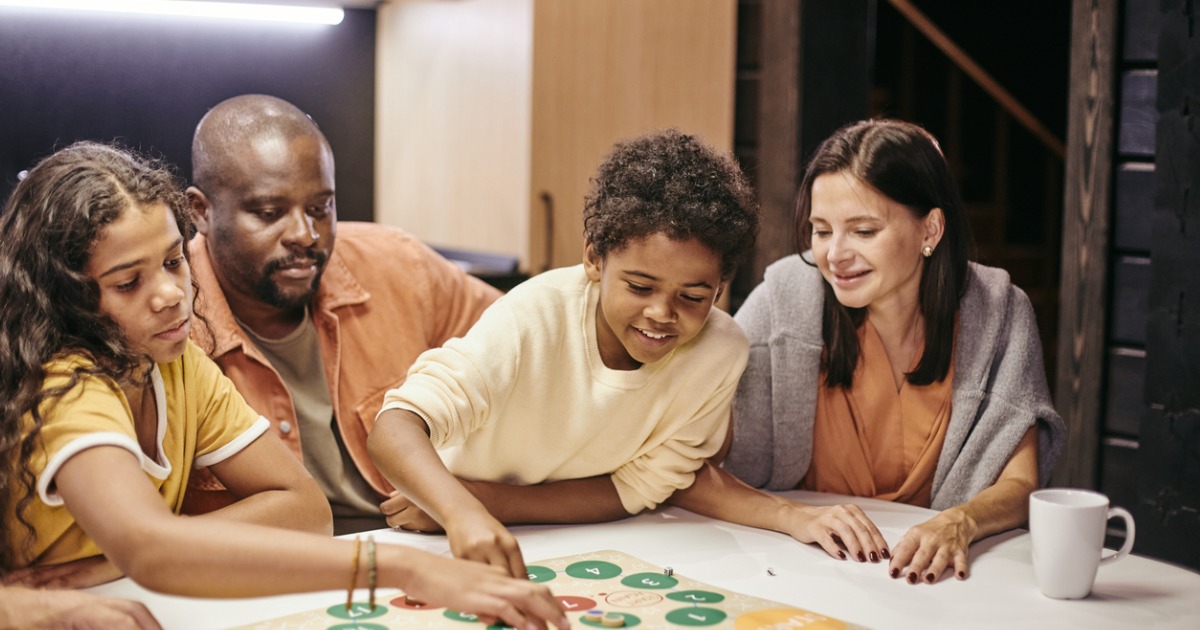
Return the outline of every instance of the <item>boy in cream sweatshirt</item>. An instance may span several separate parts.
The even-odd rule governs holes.
[[[618,144],[599,169],[584,208],[584,264],[546,272],[520,285],[489,308],[467,335],[421,355],[402,386],[389,392],[368,441],[373,460],[399,491],[382,506],[390,525],[415,530],[445,529],[455,556],[498,565],[515,576],[525,576],[525,566],[514,538],[502,524],[595,522],[613,520],[654,507],[692,483],[696,472],[720,447],[726,435],[732,398],[747,360],[747,339],[729,315],[713,306],[742,258],[753,248],[759,217],[749,185],[732,159],[683,134],[670,130]]]

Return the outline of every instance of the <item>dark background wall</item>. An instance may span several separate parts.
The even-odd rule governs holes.
[[[176,164],[185,178],[190,178],[190,142],[196,123],[213,104],[242,93],[267,93],[289,100],[311,115],[327,135],[336,156],[339,217],[344,220],[373,219],[375,23],[374,10],[348,10],[341,25],[323,26],[241,22],[95,13],[89,14],[0,9],[0,198],[6,199],[17,181],[17,174],[54,150],[83,139],[121,142]]]

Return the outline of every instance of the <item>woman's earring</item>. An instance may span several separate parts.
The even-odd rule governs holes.
[[[922,248],[921,252],[924,257],[927,258],[931,257],[934,251],[933,246],[927,245]]]

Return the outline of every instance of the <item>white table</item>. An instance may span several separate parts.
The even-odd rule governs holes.
[[[704,583],[818,612],[869,628],[1173,628],[1200,629],[1200,573],[1134,555],[1100,569],[1092,595],[1085,600],[1061,601],[1043,597],[1034,585],[1028,533],[1020,530],[994,536],[972,546],[970,578],[962,582],[949,577],[933,585],[909,583],[888,577],[886,564],[834,560],[816,546],[800,544],[780,534],[713,521],[675,507],[618,522],[594,525],[514,527],[527,562],[607,549],[619,550]],[[165,628],[222,628],[255,622],[332,605],[345,597],[344,591],[239,600],[204,600],[158,595],[124,579],[89,590],[95,593],[144,601]],[[909,527],[933,513],[921,508],[866,499],[854,499],[875,522],[892,547]],[[375,533],[378,541],[405,544],[448,555],[445,537],[385,531]],[[836,504],[849,498],[796,491],[783,494],[812,504]]]

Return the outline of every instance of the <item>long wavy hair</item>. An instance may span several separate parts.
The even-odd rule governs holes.
[[[918,125],[896,120],[879,119],[854,122],[838,130],[821,144],[808,165],[797,197],[796,228],[801,253],[811,249],[812,186],[818,176],[834,173],[846,173],[911,211],[920,220],[936,208],[941,208],[945,223],[943,238],[923,267],[919,290],[919,308],[924,320],[925,346],[921,361],[905,378],[914,385],[926,385],[946,379],[952,361],[955,318],[968,280],[968,263],[973,255],[973,238],[962,201],[946,160],[933,136]],[[837,299],[830,284],[825,281],[822,331],[824,343],[823,363],[827,386],[850,388],[860,352],[857,330],[866,317],[866,308],[846,308]]]
[[[17,523],[5,519],[0,538],[0,576],[14,569],[25,549],[19,549],[14,529],[23,526],[29,535],[20,537],[29,546],[37,535],[23,513],[33,498],[36,479],[27,466],[44,422],[44,403],[61,397],[87,377],[102,377],[118,383],[146,377],[134,371],[149,358],[129,345],[122,328],[99,310],[99,285],[83,271],[103,230],[129,209],[161,204],[171,210],[186,241],[195,232],[179,179],[162,163],[121,148],[93,142],[80,142],[58,151],[42,161],[17,185],[0,216],[0,357],[0,468],[0,508],[16,515]],[[71,354],[88,359],[73,370],[64,386],[45,388],[46,363]]]

